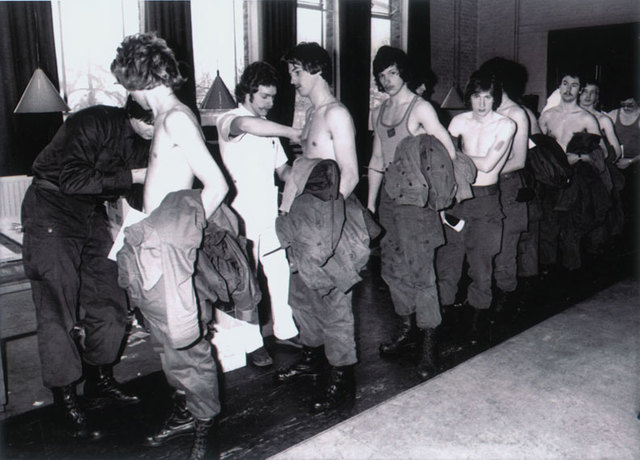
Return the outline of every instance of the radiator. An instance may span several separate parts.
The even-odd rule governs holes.
[[[0,177],[0,218],[11,218],[19,222],[21,205],[25,193],[32,180],[31,176],[22,175],[18,176],[8,176]]]

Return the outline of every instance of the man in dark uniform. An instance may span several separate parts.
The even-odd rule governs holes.
[[[54,392],[54,402],[61,408],[70,426],[72,437],[97,438],[101,433],[88,427],[85,414],[77,399],[76,384],[85,375],[85,396],[96,403],[137,403],[138,397],[124,394],[113,377],[113,365],[118,360],[128,322],[126,293],[117,285],[117,264],[106,257],[113,243],[104,202],[114,200],[132,190],[132,184],[145,182],[150,137],[153,132],[153,116],[130,99],[125,108],[94,106],[75,113],[64,123],[48,146],[38,155],[32,167],[34,180],[26,193],[22,206],[22,222],[24,229],[23,259],[26,276],[30,279],[38,327],[37,331],[43,383]],[[71,332],[81,330],[82,341],[74,340]]]

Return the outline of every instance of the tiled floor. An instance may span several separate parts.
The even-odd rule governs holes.
[[[640,421],[636,417],[640,408],[640,325],[639,284],[636,280],[627,279],[416,387],[401,394],[277,455],[273,459],[437,459],[640,459]]]
[[[359,361],[356,371],[358,384],[357,399],[353,408],[343,412],[311,415],[307,409],[314,390],[313,383],[302,381],[282,386],[273,386],[271,369],[242,368],[221,376],[223,409],[211,438],[212,458],[239,459],[261,459],[278,453],[420,384],[414,370],[415,358],[409,357],[396,361],[382,360],[378,354],[378,344],[393,333],[396,323],[386,288],[379,277],[378,259],[373,257],[363,280],[354,293]],[[9,366],[10,396],[7,417],[0,425],[3,436],[0,458],[21,459],[173,459],[183,457],[188,452],[189,440],[178,441],[161,448],[148,448],[141,445],[142,437],[159,426],[168,408],[169,390],[159,368],[157,359],[146,342],[126,348],[124,361],[117,367],[118,377],[126,383],[127,389],[141,394],[143,401],[137,406],[90,413],[110,434],[94,443],[71,442],[64,435],[57,422],[46,391],[41,388],[37,366],[31,365],[36,357],[33,342],[25,342],[21,349],[7,350],[7,361],[16,360],[24,365]],[[545,279],[536,283],[525,309],[515,320],[494,327],[494,340],[497,344],[562,311],[633,275],[636,259],[635,252],[621,250],[586,262],[586,267],[578,273],[553,272]],[[455,334],[443,334],[441,357],[443,371],[450,370],[425,384],[439,385],[452,373],[461,374],[460,364],[476,356],[468,365],[496,355],[497,347],[478,356],[479,350],[460,342]],[[296,352],[267,341],[267,345],[274,356],[277,366],[289,363],[296,358]],[[467,414],[471,418],[482,415],[475,401]],[[466,442],[473,433],[461,433],[460,442]],[[567,327],[567,331],[580,337],[580,329]],[[638,304],[637,291],[628,295]],[[476,379],[485,379],[478,366]],[[525,397],[534,398],[536,392],[524,392]],[[419,450],[408,453],[422,458]],[[382,412],[380,418],[387,421],[390,417]],[[395,438],[394,432],[386,431],[387,437]],[[43,407],[35,407],[32,403],[41,401]],[[22,400],[21,407],[11,406]],[[309,457],[323,457],[317,452]],[[382,457],[389,451],[378,451]],[[587,310],[580,315],[591,315]]]

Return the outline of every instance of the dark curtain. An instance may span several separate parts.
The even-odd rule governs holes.
[[[2,107],[0,114],[0,176],[30,174],[32,162],[40,151],[46,146],[62,123],[62,113],[30,114],[14,114],[13,112],[36,67],[40,67],[56,87],[59,87],[56,63],[51,7],[50,2],[0,2],[0,76],[2,83],[0,94],[0,103]]]
[[[430,70],[430,17],[429,0],[409,0],[408,5],[408,45],[407,54],[413,66],[416,76],[425,76],[429,74]]]
[[[360,165],[368,164],[370,149],[370,136],[368,130],[368,126],[370,87],[371,25],[370,27],[371,5],[370,0],[340,0],[339,6],[340,16],[339,20],[340,34],[339,54],[340,60],[340,100],[349,110],[354,120],[356,131],[356,143]]]
[[[262,35],[260,40],[262,48],[261,53],[263,60],[273,65],[277,69],[280,82],[277,98],[274,102],[274,106],[269,115],[269,119],[284,124],[291,125],[293,119],[295,96],[295,90],[290,82],[287,66],[282,60],[283,56],[296,45],[296,0],[264,0],[260,2],[261,25]]]
[[[180,72],[187,80],[175,94],[179,99],[193,110],[196,116],[200,119],[196,101],[196,90],[194,66],[190,1],[145,1],[145,31],[154,31],[167,42],[168,46],[172,49],[179,64]]]

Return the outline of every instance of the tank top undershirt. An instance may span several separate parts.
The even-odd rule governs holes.
[[[405,138],[411,135],[408,128],[408,119],[413,107],[419,98],[416,94],[411,102],[400,121],[393,125],[388,125],[383,122],[383,116],[389,100],[384,101],[380,109],[374,128],[381,142],[381,147],[384,165],[384,170],[393,161],[397,145]]]
[[[639,124],[640,114],[636,118],[631,125],[625,125],[621,123],[619,116],[619,111],[618,111],[615,118],[614,125],[615,130],[621,145],[624,145],[624,158],[632,158],[640,155],[640,128]]]

